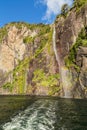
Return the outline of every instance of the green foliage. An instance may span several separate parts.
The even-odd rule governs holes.
[[[33,43],[34,42],[34,38],[36,37],[32,37],[28,36],[24,38],[23,41],[25,43]]]
[[[83,28],[79,34],[77,39],[76,42],[77,43],[74,43],[70,50],[69,55],[69,56],[65,58],[65,62],[67,66],[68,67],[73,66],[78,69],[79,69],[77,65],[76,64],[76,57],[77,51],[79,46],[87,46],[87,27]]]
[[[34,76],[33,80],[34,82],[38,82],[39,80],[39,82],[43,79],[45,78],[45,74],[43,70],[42,69],[38,69],[34,71]]]
[[[68,11],[69,11],[69,7],[68,4],[64,4],[61,8],[61,14],[65,16],[66,16]]]
[[[48,43],[51,43],[52,42],[53,30],[51,28],[47,36],[48,38]]]
[[[75,62],[72,61],[72,58],[71,60],[69,56],[67,57],[65,57],[65,63],[68,68],[74,67],[79,73],[80,69],[79,66],[77,66]]]
[[[30,24],[26,22],[12,22],[6,25],[6,27],[8,27],[9,28],[10,26],[14,26],[15,25],[18,29],[22,29],[23,27],[27,27],[27,29],[33,30],[32,31],[36,29],[41,29],[42,30],[43,29],[43,32],[44,32],[44,30],[49,30],[49,28],[50,26],[49,25],[46,25],[41,23],[40,24]],[[47,26],[48,26],[48,27]],[[47,29],[46,29],[47,28]]]
[[[41,43],[37,49],[36,50],[34,54],[33,58],[37,58],[39,54],[41,54],[44,49],[45,46],[47,41],[46,42],[45,36],[42,40],[41,38]]]
[[[0,43],[2,43],[2,41],[5,35],[6,37],[7,33],[7,30],[4,26],[3,28],[0,28]]]
[[[46,30],[44,29],[45,30],[43,35],[43,33],[39,33],[40,41],[41,41],[40,44],[35,52],[34,57],[35,58],[40,54],[42,53],[46,46],[46,44],[49,48],[47,49],[50,49],[51,44],[52,40],[52,32],[51,28],[49,32],[47,31],[48,29],[46,27]],[[48,26],[48,28],[49,28],[49,27]],[[46,32],[48,33],[45,33]],[[50,51],[51,50],[49,50],[49,51]]]
[[[53,54],[51,47],[53,46],[51,46],[52,40],[53,30],[50,30],[50,31],[48,35],[47,47],[46,45],[48,53],[48,54],[52,56]]]
[[[27,28],[32,30],[32,29],[36,27],[36,25],[35,24],[31,24],[24,22],[12,22],[6,25],[9,29],[10,26],[14,26],[14,25],[19,29],[20,29],[21,31],[22,27],[27,27]]]
[[[86,27],[84,28],[83,28],[79,34],[75,44],[74,44],[70,50],[70,54],[69,59],[73,61],[74,62],[75,62],[76,54],[77,54],[77,50],[79,46],[87,46],[87,34],[86,29],[87,31]]]
[[[36,83],[37,87],[38,86],[48,87],[50,89],[49,94],[52,95],[56,93],[56,91],[57,93],[59,89],[58,84],[59,74],[49,74],[49,75],[45,73],[43,69],[38,69],[34,71],[34,75],[33,82]]]
[[[45,26],[40,26],[39,29],[40,29],[39,36],[46,34],[50,32],[50,26],[48,25],[43,25]]]
[[[19,65],[13,70],[13,80],[14,78],[13,83],[14,87],[17,87],[18,89],[18,93],[23,94],[24,92],[25,85],[26,79],[25,80],[26,76],[26,70],[29,64],[30,59],[28,58],[23,59],[25,60],[20,61]]]
[[[59,86],[51,86],[51,87],[48,94],[49,95],[51,96],[57,94],[61,89],[61,87]]]
[[[13,84],[9,82],[8,82],[2,86],[4,87],[2,88],[7,89],[11,92],[12,92],[13,86]]]
[[[23,59],[25,60],[20,61],[18,65],[16,67],[11,73],[13,74],[13,80],[11,84],[10,82],[5,84],[6,85],[1,86],[5,89],[7,89],[12,92],[14,90],[18,91],[17,92],[17,94],[24,94],[25,93],[25,89],[26,85],[25,87],[26,83],[26,75],[27,69],[29,65],[30,59],[31,61],[32,57],[31,58],[31,59],[29,57],[27,58]]]
[[[24,92],[25,86],[26,82],[25,84],[26,80],[26,70],[28,67],[30,59],[28,58],[23,59],[25,60],[20,61],[19,65],[12,71],[14,72],[10,72],[13,74],[13,79],[12,83],[8,82],[2,86],[4,89],[8,89],[11,93],[14,89],[16,89],[18,94],[23,94]]]
[[[42,45],[39,47],[38,48],[35,52],[33,58],[37,58],[39,54],[41,54],[44,49],[45,44],[43,45]]]
[[[74,0],[74,4],[73,4],[75,8],[76,6],[77,11],[78,11],[86,4],[87,0]]]

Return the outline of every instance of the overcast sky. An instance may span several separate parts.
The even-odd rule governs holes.
[[[8,23],[11,22],[22,21],[30,23],[52,23],[55,18],[56,15],[60,13],[61,9],[61,6],[65,3],[69,4],[71,7],[72,3],[72,0],[0,0],[0,26],[4,26],[3,25]]]

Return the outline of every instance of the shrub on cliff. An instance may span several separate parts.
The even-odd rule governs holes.
[[[64,4],[61,8],[61,14],[65,16],[66,16],[67,12],[68,12],[69,8],[68,4]]]
[[[67,67],[69,67],[73,65],[75,68],[78,68],[78,66],[76,66],[76,59],[77,51],[79,47],[80,46],[87,47],[87,27],[83,28],[79,34],[77,39],[76,40],[76,41],[72,46],[69,53],[69,56],[65,58],[65,62]]]
[[[87,0],[74,0],[74,8],[75,6],[78,11],[82,6],[84,6],[86,4]]]

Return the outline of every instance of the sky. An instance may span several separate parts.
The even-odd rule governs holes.
[[[71,6],[72,4],[72,0],[0,0],[0,27],[10,22],[18,22],[23,21],[21,22],[36,23],[52,23],[56,16],[56,15],[60,14],[62,5],[65,3],[66,3]]]

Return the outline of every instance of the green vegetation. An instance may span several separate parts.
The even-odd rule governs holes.
[[[33,58],[37,58],[39,54],[41,54],[44,49],[44,48],[46,44],[44,43],[45,44],[41,44],[35,52]]]
[[[11,72],[8,74],[12,73],[13,75],[13,79],[12,83],[8,82],[2,86],[4,89],[8,89],[11,93],[14,89],[15,92],[15,89],[18,94],[22,94],[25,93],[25,89],[26,85],[25,87],[26,82],[25,84],[26,80],[26,69],[28,68],[30,60],[29,58],[25,58],[24,60],[20,61],[17,67]]]
[[[74,5],[73,3],[74,7],[76,7],[77,12],[78,11],[86,4],[87,0],[74,0]]]
[[[1,44],[3,39],[7,34],[7,30],[4,26],[3,28],[0,28],[0,42]]]
[[[45,73],[43,69],[38,69],[34,71],[34,75],[33,82],[36,83],[36,86],[41,86],[50,88],[49,89],[49,94],[52,95],[59,91],[58,83],[59,75],[60,74],[49,74],[49,75]]]
[[[36,58],[41,52],[43,52],[44,49],[45,49],[46,45],[49,47],[48,49],[49,49],[48,51],[49,51],[50,54],[50,46],[51,46],[51,42],[52,42],[52,30],[51,30],[51,27],[50,30],[49,30],[49,26],[45,28],[44,28],[44,33],[42,33],[43,32],[43,28],[40,31],[38,35],[40,39],[40,44],[38,46],[37,50],[35,51],[35,53],[34,53],[34,58]],[[49,31],[48,30],[49,30]]]
[[[44,35],[50,32],[50,26],[48,25],[42,25],[44,26],[39,26],[38,29],[39,29],[39,33],[38,36]]]
[[[28,36],[24,38],[23,41],[25,43],[33,43],[34,41],[34,39],[35,37]]]
[[[26,70],[28,67],[30,59],[28,58],[23,59],[25,60],[20,61],[19,65],[13,70],[13,86],[16,87],[17,87],[18,93],[23,94],[24,93],[26,78]]]
[[[19,29],[21,30],[24,26],[25,27],[28,29],[32,30],[32,31],[36,29],[43,29],[43,33],[45,28],[45,30],[51,29],[50,28],[50,25],[46,25],[41,23],[39,24],[31,24],[24,22],[11,22],[11,23],[4,25],[8,28],[12,26],[15,26]],[[46,28],[47,28],[48,29],[46,29]]]
[[[61,14],[65,16],[66,16],[69,10],[69,8],[68,4],[64,4],[61,9]]]
[[[13,84],[9,82],[8,82],[2,86],[4,87],[2,88],[7,89],[11,92],[12,92],[13,86]]]
[[[78,66],[76,64],[76,57],[77,51],[79,46],[87,46],[87,27],[83,28],[79,34],[77,40],[75,41],[77,42],[73,44],[70,50],[69,56],[65,58],[65,62],[67,66],[68,67],[73,66],[78,69]]]
[[[61,8],[61,14],[58,14],[56,17],[55,23],[59,21],[57,21],[58,18],[63,16],[64,18],[65,16],[65,19],[68,14],[68,12],[74,8],[76,8],[76,12],[79,12],[80,11],[83,6],[84,8],[84,6],[87,2],[87,0],[72,0],[74,1],[72,7],[71,8],[66,4],[64,4]]]
[[[21,30],[23,27],[27,27],[28,29],[32,29],[37,26],[34,24],[30,24],[23,22],[12,22],[8,24],[6,24],[7,29],[8,28],[15,25],[17,28]]]
[[[41,44],[46,44],[47,42],[51,42],[52,40],[52,31],[49,25],[39,24],[34,25],[36,24],[30,24],[32,25],[27,25],[27,26],[30,30],[34,29],[33,30],[37,29],[38,30],[37,33],[37,37],[39,37],[41,42]],[[35,38],[36,38],[36,36],[32,37],[33,36],[28,36],[24,38],[23,41],[25,43],[33,43]],[[26,24],[25,23],[25,25],[26,25]],[[41,45],[40,44],[40,46],[41,46]]]
[[[26,83],[26,75],[27,69],[29,65],[30,60],[29,56],[28,58],[26,57],[25,59],[19,62],[19,63],[12,72],[11,72],[8,74],[12,73],[13,75],[13,79],[12,83],[8,82],[2,86],[4,89],[8,89],[10,92],[15,91],[16,91],[17,94],[24,94],[25,93],[25,89],[26,85],[25,87]]]

